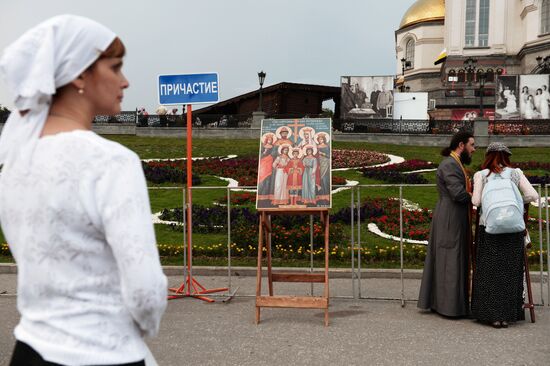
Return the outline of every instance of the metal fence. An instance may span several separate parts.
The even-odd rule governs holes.
[[[356,120],[348,119],[344,120],[338,119],[334,119],[333,126],[337,129],[343,132],[372,133],[418,134],[443,134],[447,135],[452,134],[460,130],[464,130],[473,131],[473,121],[436,120],[412,120],[372,119]]]
[[[412,189],[424,189],[429,188],[433,190],[436,186],[432,184],[409,185],[403,184],[394,185],[390,184],[370,184],[372,185],[346,186],[332,186],[336,188],[345,188],[350,190],[349,212],[350,216],[350,267],[351,293],[346,296],[336,296],[340,298],[390,300],[399,301],[403,307],[406,301],[417,301],[417,298],[406,298],[405,293],[405,275],[411,271],[405,268],[404,257],[404,248],[408,241],[404,234],[404,219],[403,214],[408,203],[403,196],[405,190]],[[401,284],[399,293],[389,297],[380,297],[370,296],[364,282],[367,278],[365,274],[366,267],[362,258],[363,246],[368,243],[361,237],[362,227],[365,223],[361,216],[361,201],[362,193],[366,198],[373,189],[390,189],[397,193],[398,197],[394,197],[399,201],[399,235],[398,240],[400,260],[399,271]],[[543,196],[548,201],[548,185],[544,186],[538,184],[534,185],[539,194],[538,207],[535,215],[531,208],[531,217],[537,217],[538,231],[538,242],[532,244],[539,252],[539,286],[533,285],[533,294],[541,293],[536,301],[536,305],[545,306],[544,288],[546,283],[546,305],[550,306],[550,283],[549,279],[550,249],[549,211],[548,204],[543,204]],[[227,199],[226,205],[227,211],[227,277],[228,296],[234,294],[231,281],[233,274],[231,246],[232,242],[231,213],[231,193],[240,190],[255,190],[257,187],[240,187],[236,188],[224,187],[193,187],[194,195],[202,190],[221,190],[226,191]],[[187,273],[187,243],[184,214],[183,230],[184,276],[184,284],[191,273]],[[313,235],[310,235],[310,271],[313,271],[314,260]],[[155,187],[150,190],[157,190],[174,189],[182,191],[183,187]],[[313,232],[313,216],[310,216],[310,232]],[[182,207],[186,207],[185,194],[183,194]],[[546,250],[546,259],[543,251]],[[313,294],[313,285],[310,292]]]

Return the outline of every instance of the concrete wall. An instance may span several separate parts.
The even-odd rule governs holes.
[[[447,146],[450,140],[450,135],[395,134],[389,133],[349,133],[333,132],[333,139],[336,141],[351,141],[388,144],[396,144],[414,146],[436,146],[440,147]],[[186,137],[186,132],[185,128],[172,128],[168,127],[164,128],[153,127],[145,128],[137,128],[132,124],[110,124],[98,125],[93,127],[95,132],[101,134],[121,134],[134,135],[146,137],[159,137],[182,138]],[[538,135],[503,136],[504,135],[489,136],[485,133],[478,133],[476,137],[476,145],[481,146],[486,146],[491,142],[499,141],[504,143],[510,147],[550,147],[550,136]],[[198,138],[243,139],[260,139],[260,130],[252,128],[232,129],[223,129],[193,129],[193,137]],[[4,125],[0,124],[0,133]]]
[[[93,123],[93,131],[98,134],[105,135],[115,134],[132,135],[136,134],[136,123]]]
[[[260,139],[260,129],[244,128],[231,128],[225,129],[221,128],[217,129],[203,129],[195,128],[192,133],[194,138],[209,138],[232,139]],[[146,127],[142,128],[136,128],[136,136],[155,137],[186,137],[186,128],[175,128],[167,127],[163,128],[153,127]]]

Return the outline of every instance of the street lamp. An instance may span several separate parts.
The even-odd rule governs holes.
[[[401,87],[400,86],[401,92],[403,92],[405,91],[405,79],[404,74],[405,70],[411,67],[411,61],[406,60],[406,58],[403,58],[400,60],[402,64],[402,77],[403,79]]]
[[[484,111],[483,106],[484,108],[483,101],[483,91],[485,84],[487,76],[488,75],[484,72],[478,72],[478,78],[480,86],[479,90],[480,100],[480,112],[479,117],[483,117],[484,115]]]
[[[476,68],[477,60],[474,59],[470,57],[464,61],[464,67],[468,74],[468,85],[471,86],[471,82]]]
[[[259,111],[262,111],[262,106],[263,108],[262,101],[262,88],[265,80],[266,74],[263,70],[258,73],[259,82],[260,86],[259,93]]]

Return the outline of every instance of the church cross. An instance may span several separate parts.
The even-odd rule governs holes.
[[[300,121],[298,119],[294,119],[296,120],[293,120],[293,124],[289,124],[286,126],[290,127],[293,127],[294,133],[293,131],[294,143],[297,143],[298,135],[298,127],[302,127],[306,125],[297,123]]]

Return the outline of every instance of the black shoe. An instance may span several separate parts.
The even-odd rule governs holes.
[[[502,325],[500,321],[496,321],[492,323],[491,322],[491,326],[495,328],[497,328],[497,329],[502,327]]]
[[[504,328],[508,328],[508,324],[509,325],[506,321],[502,321],[501,323],[501,327]]]

